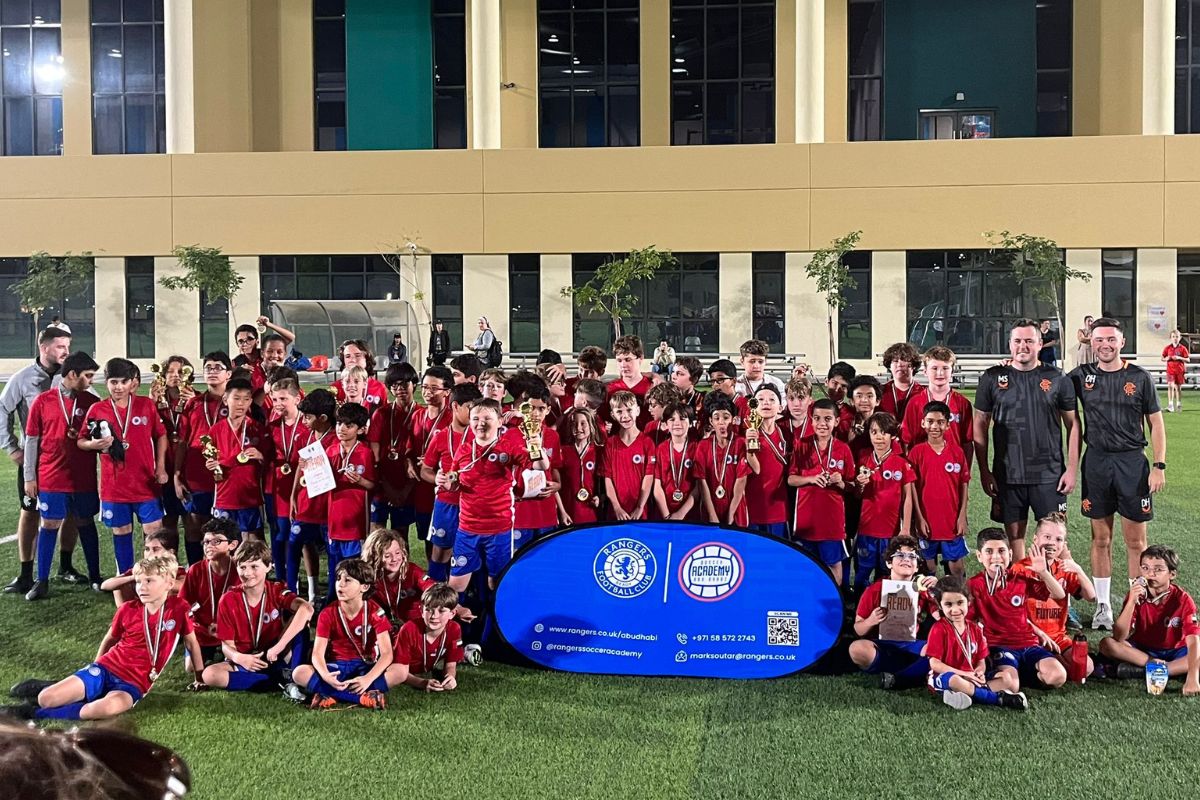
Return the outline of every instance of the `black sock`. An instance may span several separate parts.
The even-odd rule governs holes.
[[[73,571],[72,557],[73,553],[73,549],[60,548],[60,572],[66,572]]]
[[[33,568],[34,564],[33,560],[20,562],[20,580],[23,581],[28,582],[33,580]]]

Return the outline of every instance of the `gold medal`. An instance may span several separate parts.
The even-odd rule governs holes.
[[[672,500],[677,503],[679,503],[683,501],[685,497],[685,493],[679,490],[675,490],[672,494]]]
[[[725,490],[723,486],[718,486],[714,493],[716,498],[719,500],[724,498],[726,494]]]
[[[244,452],[240,452],[236,457],[237,462],[240,464],[246,464],[250,460],[248,455]]]
[[[79,436],[79,431],[75,428],[69,427],[66,432],[67,438],[73,440],[77,440]]]
[[[292,468],[290,464],[284,463],[279,467],[280,474],[285,475],[290,475],[292,472]]]
[[[389,451],[387,458],[391,461],[395,461],[399,460],[400,456],[397,450],[394,449]]]
[[[585,488],[580,488],[576,495],[579,501],[583,502],[587,501],[589,497],[589,491]]]

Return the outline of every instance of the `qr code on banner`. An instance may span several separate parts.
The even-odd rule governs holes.
[[[783,611],[769,611],[767,615],[767,644],[779,646],[799,646],[800,635],[798,613]]]

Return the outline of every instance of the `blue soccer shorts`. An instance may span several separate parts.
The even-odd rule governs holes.
[[[1032,646],[1023,648],[1008,648],[994,647],[990,648],[989,665],[996,669],[1006,666],[1017,669],[1022,686],[1032,684],[1041,685],[1038,675],[1037,664],[1046,659],[1057,659],[1054,654],[1040,646]]]
[[[261,531],[263,527],[263,517],[261,507],[238,509],[222,509],[213,507],[212,516],[216,518],[234,520],[240,532],[246,532]]]
[[[198,516],[207,517],[211,516],[215,500],[215,492],[192,492],[183,505],[187,513]]]
[[[131,526],[135,517],[143,525],[160,521],[164,517],[160,501],[156,498],[135,503],[101,502],[101,516],[104,525],[113,529]]]
[[[63,520],[70,516],[82,521],[92,519],[99,511],[100,506],[97,492],[76,492],[72,493],[58,492],[38,492],[38,506],[42,519],[49,520]]]
[[[512,532],[483,535],[470,533],[460,528],[454,545],[451,563],[451,576],[467,575],[478,571],[486,564],[489,576],[496,576],[510,562],[515,542]]]
[[[927,561],[937,561],[939,554],[944,562],[952,562],[966,557],[969,552],[964,536],[958,536],[948,541],[933,541],[923,539],[919,541],[920,556]]]
[[[831,566],[839,564],[847,558],[848,554],[844,540],[828,541],[819,541],[799,540],[798,544],[807,552],[812,555],[821,563],[827,566]]]
[[[428,539],[432,545],[444,549],[452,549],[457,536],[459,525],[460,509],[458,505],[445,503],[439,500],[435,500]]]
[[[91,703],[112,692],[117,691],[125,692],[132,697],[134,704],[140,701],[143,695],[139,688],[116,676],[106,668],[96,663],[92,663],[75,673],[75,677],[79,678],[84,685],[85,695],[85,702]]]

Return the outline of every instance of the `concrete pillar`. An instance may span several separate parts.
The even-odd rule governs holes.
[[[1176,0],[1143,0],[1142,59],[1142,133],[1150,135],[1173,135],[1175,128],[1175,46]]]
[[[239,324],[254,324],[261,311],[261,286],[259,256],[237,256],[230,259],[234,270],[244,279],[237,294],[229,305],[230,352],[236,352],[236,347],[234,331]]]
[[[738,353],[741,343],[753,336],[753,257],[751,253],[720,253],[719,258],[719,279],[720,317],[718,347],[721,353]]]
[[[908,337],[906,312],[906,251],[874,251],[871,255],[871,316],[872,360],[866,365],[871,375],[879,372],[879,359],[886,348],[894,343],[906,341]]]
[[[472,148],[477,149],[498,149],[501,143],[501,112],[502,53],[500,0],[471,0],[468,11],[469,15],[471,114]]]
[[[1100,317],[1102,310],[1102,251],[1098,249],[1069,249],[1066,253],[1066,263],[1068,267],[1084,272],[1092,277],[1089,281],[1080,280],[1070,281],[1065,286],[1065,302],[1062,337],[1065,361],[1071,367],[1075,366],[1074,355],[1076,343],[1075,331],[1082,327],[1084,316]]]
[[[166,137],[167,153],[195,153],[195,104],[193,90],[193,67],[194,63],[192,26],[193,0],[177,0],[164,4]]]
[[[126,305],[124,258],[100,257],[94,259],[95,265],[94,290],[95,307],[100,313],[95,314],[95,337],[97,353],[110,357],[127,354]]]
[[[465,255],[463,259],[463,339],[473,340],[477,333],[476,320],[482,316],[487,317],[496,336],[505,343],[505,352],[509,352],[509,314],[510,310],[509,293],[508,257],[504,254]],[[463,345],[451,345],[456,349]]]
[[[797,5],[795,19],[795,141],[802,143],[824,142],[825,135],[825,0],[805,0]]]
[[[1178,317],[1177,262],[1177,250],[1168,248],[1138,249],[1136,277],[1137,352],[1158,356],[1166,342],[1169,331],[1176,326]],[[1151,308],[1165,308],[1165,316],[1150,315]]]
[[[280,149],[286,151],[313,151],[315,138],[315,121],[312,0],[280,0],[279,31],[279,91]]]
[[[561,288],[572,285],[572,256],[568,254],[542,254],[540,258],[540,282],[541,296],[540,301],[541,343],[543,348],[555,349],[564,355],[564,361],[570,362],[569,354],[574,352],[573,339],[574,324],[573,299],[561,295]]]
[[[803,360],[812,365],[814,372],[823,375],[829,367],[827,319],[826,304],[823,297],[817,293],[815,282],[808,278],[804,269],[814,255],[810,252],[787,252],[785,256],[785,340],[787,355],[803,355]]]
[[[89,0],[63,0],[61,7],[61,30],[63,65],[65,72],[63,84],[63,155],[92,155],[91,33]]]
[[[199,306],[197,294],[191,291],[169,290],[161,285],[160,279],[167,276],[179,276],[184,273],[177,260],[172,256],[154,258],[155,301],[155,358],[160,361],[170,355],[185,354],[191,357],[200,355],[200,343]]]
[[[796,119],[797,35],[797,0],[777,0],[776,4],[775,67],[775,119],[776,143],[796,142]]]
[[[640,49],[639,53],[640,73],[640,141],[643,146],[671,145],[672,58],[670,4],[661,0],[642,0],[639,13]]]
[[[537,28],[537,0],[504,0],[501,8],[502,82],[514,84],[512,88],[502,89],[500,99],[501,115],[501,146],[507,148],[530,148],[538,146],[538,55]]]

